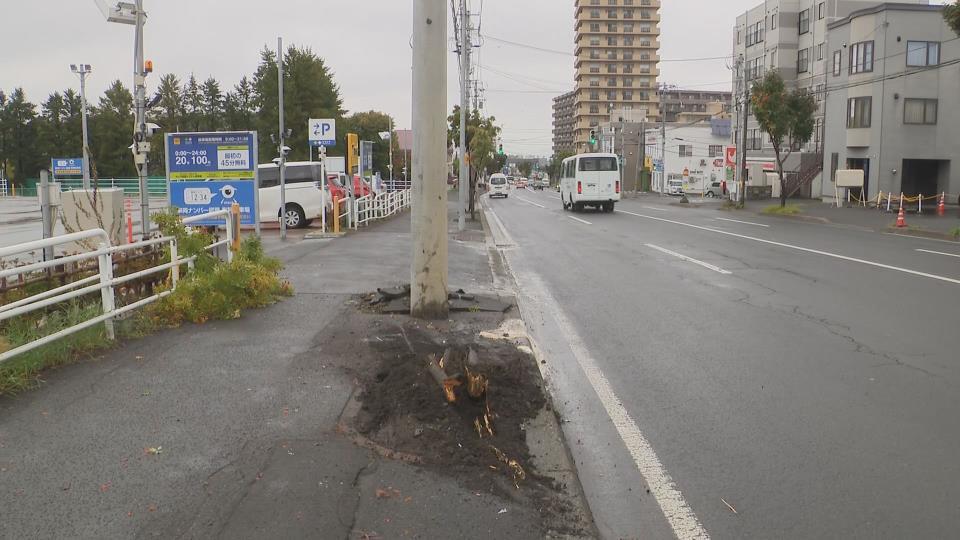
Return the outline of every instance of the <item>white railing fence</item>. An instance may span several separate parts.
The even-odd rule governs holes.
[[[356,199],[355,203],[356,209],[356,218],[353,223],[356,230],[360,225],[367,225],[373,221],[388,218],[409,207],[410,203],[410,189],[403,190],[382,192],[376,195],[372,194]]]
[[[179,258],[176,237],[164,236],[111,247],[109,235],[102,229],[93,229],[0,248],[0,259],[34,251],[41,251],[45,248],[94,239],[99,241],[96,250],[0,270],[0,279],[16,276],[24,276],[37,271],[69,263],[93,259],[97,259],[97,274],[0,306],[0,322],[59,303],[99,291],[101,296],[102,314],[30,342],[18,346],[0,354],[0,363],[21,354],[98,324],[104,323],[108,339],[114,340],[115,336],[113,321],[116,317],[144,306],[172,293],[176,288],[179,278],[180,267],[186,263],[191,270],[197,257]],[[113,277],[113,255],[158,244],[169,244],[171,261],[119,277]],[[119,308],[115,307],[115,288],[136,279],[170,270],[172,288]],[[198,221],[223,218],[226,231],[226,239],[212,243],[205,248],[212,251],[220,246],[228,246],[226,259],[232,261],[235,236],[238,232],[239,213],[222,210],[183,219],[184,224],[194,223]]]

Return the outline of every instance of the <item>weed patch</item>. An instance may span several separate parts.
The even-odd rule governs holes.
[[[778,205],[769,206],[765,208],[762,212],[763,214],[776,215],[796,215],[801,213],[802,211],[801,207],[794,205],[788,205],[781,207],[778,203]]]

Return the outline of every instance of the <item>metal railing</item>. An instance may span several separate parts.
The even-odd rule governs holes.
[[[144,306],[170,294],[176,289],[180,275],[180,267],[186,263],[191,270],[197,257],[179,258],[176,237],[164,236],[111,247],[109,235],[102,229],[93,229],[0,248],[0,259],[59,245],[94,240],[99,240],[96,250],[0,270],[0,279],[27,274],[68,263],[93,259],[97,259],[97,274],[0,306],[0,322],[56,304],[100,291],[102,310],[100,315],[11,349],[0,354],[0,363],[21,354],[98,324],[104,323],[108,339],[116,339],[113,321],[116,317]],[[170,262],[161,264],[119,277],[113,275],[113,255],[159,244],[170,244]],[[115,287],[154,274],[171,271],[171,288],[127,305],[117,308],[115,304]],[[239,213],[228,210],[223,210],[184,219],[184,224],[223,217],[226,231],[226,239],[206,245],[206,250],[213,250],[220,246],[228,246],[226,259],[229,263],[233,258],[234,241],[238,232]]]
[[[372,194],[356,199],[357,219],[353,221],[355,229],[362,225],[367,225],[373,221],[389,217],[409,207],[410,201],[410,190],[390,191],[382,192],[376,195]]]

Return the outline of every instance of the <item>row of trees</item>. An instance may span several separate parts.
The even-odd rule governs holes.
[[[276,156],[277,149],[270,136],[277,134],[279,114],[276,52],[265,49],[261,54],[260,63],[252,76],[244,76],[229,90],[213,77],[201,81],[192,74],[185,79],[171,73],[159,77],[147,119],[161,126],[162,133],[173,132],[235,130],[257,130],[259,140],[259,161],[266,164]],[[327,151],[330,156],[344,155],[345,133],[359,133],[361,140],[374,141],[374,170],[388,177],[389,143],[381,139],[378,133],[390,131],[392,120],[389,115],[376,111],[347,114],[340,91],[324,61],[309,49],[291,46],[284,55],[285,123],[293,131],[286,144],[291,147],[290,160],[308,160],[307,125],[309,118],[336,118],[341,141]],[[79,93],[71,89],[53,92],[38,106],[30,102],[21,88],[15,88],[9,95],[0,90],[0,172],[15,182],[37,177],[39,169],[48,168],[53,157],[76,157],[82,155],[81,128],[81,102]],[[134,122],[133,93],[118,79],[99,98],[88,97],[89,143],[92,163],[100,177],[134,177],[136,173],[130,151]],[[154,137],[150,158],[152,175],[162,174],[164,160],[163,137],[159,134]],[[399,176],[402,166],[402,155],[395,146],[395,171]]]

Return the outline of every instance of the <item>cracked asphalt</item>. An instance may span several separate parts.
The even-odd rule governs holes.
[[[508,199],[485,201],[509,235],[499,243],[521,290],[521,309],[548,361],[548,377],[591,509],[604,538],[685,536],[665,516],[672,507],[640,488],[657,481],[642,475],[634,455],[577,362],[577,356],[589,356],[653,451],[707,534],[716,538],[938,538],[955,536],[960,526],[960,391],[960,358],[956,338],[960,316],[960,259],[960,244],[721,210],[717,206],[687,209],[655,196],[620,202],[617,214],[570,214],[562,210],[557,192],[514,191]],[[575,332],[582,346],[569,345]],[[755,211],[765,204],[751,201]]]

